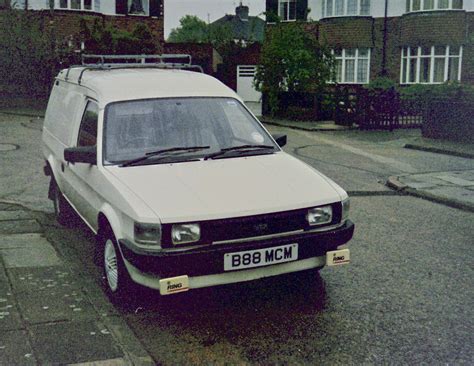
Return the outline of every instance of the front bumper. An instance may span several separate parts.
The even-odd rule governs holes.
[[[353,237],[354,225],[349,219],[340,227],[331,230],[320,232],[302,232],[289,236],[229,244],[214,244],[180,251],[165,249],[154,252],[147,252],[126,240],[119,240],[120,249],[129,273],[134,281],[151,288],[159,288],[151,283],[160,279],[185,275],[189,277],[190,288],[195,288],[227,283],[239,282],[264,277],[324,266],[326,262],[325,257],[326,253],[346,243]],[[299,249],[297,261],[237,271],[224,272],[224,254],[231,252],[268,248],[293,243],[298,243]]]

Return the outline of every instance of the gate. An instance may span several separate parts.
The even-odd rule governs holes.
[[[254,65],[238,65],[237,68],[237,94],[246,102],[260,102],[261,97],[261,93],[257,91],[253,85],[253,82],[257,67]]]
[[[401,128],[421,128],[423,120],[423,111],[414,107],[407,102],[402,101],[398,92],[394,88],[386,91],[375,91],[360,90],[358,94],[357,103],[360,113],[358,117],[358,123],[361,129],[382,129],[391,130]]]

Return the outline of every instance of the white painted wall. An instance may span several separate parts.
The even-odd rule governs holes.
[[[108,15],[115,15],[115,0],[95,0],[94,3],[93,11],[99,12]],[[28,0],[28,10],[45,10],[49,9],[49,0]],[[14,0],[15,7],[20,9],[24,9],[25,5],[25,0]],[[56,9],[59,9],[59,0],[54,0]],[[148,9],[148,0],[144,0],[144,6],[147,11]]]
[[[100,12],[107,15],[115,15],[115,1],[107,0],[101,0],[100,3]]]
[[[464,0],[464,4],[463,6],[465,10],[470,11],[474,11],[474,0]]]
[[[49,9],[49,0],[28,0],[28,9],[35,10]]]

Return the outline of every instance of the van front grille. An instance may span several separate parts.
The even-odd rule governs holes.
[[[203,244],[208,244],[216,242],[227,241],[264,236],[290,232],[300,230],[307,230],[315,227],[310,227],[307,222],[306,216],[308,208],[281,212],[232,218],[213,220],[200,221],[201,233],[201,238],[199,242],[190,244],[190,245]],[[171,238],[171,232],[172,224],[164,224],[162,228],[162,245],[165,247],[172,247]],[[340,203],[333,203],[333,221],[325,226],[330,226],[340,221],[342,208]]]

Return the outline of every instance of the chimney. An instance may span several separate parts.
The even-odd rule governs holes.
[[[241,1],[240,4],[236,9],[236,14],[240,19],[242,21],[248,21],[249,9],[249,7],[247,6],[243,6]]]

